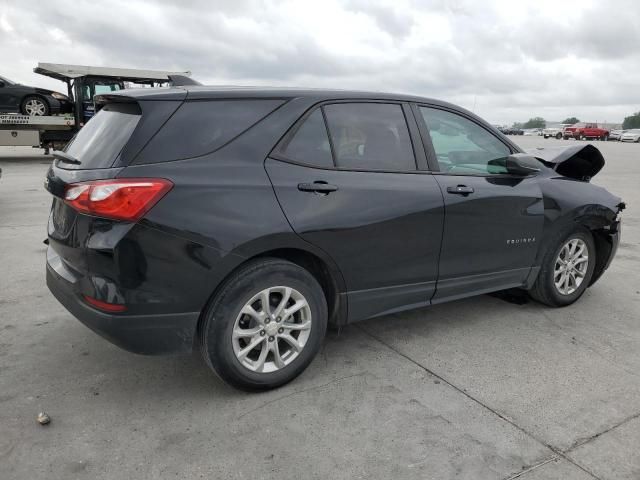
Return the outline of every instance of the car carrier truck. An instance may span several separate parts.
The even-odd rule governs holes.
[[[175,72],[133,69],[45,63],[39,63],[33,72],[62,81],[66,84],[68,95],[73,103],[73,113],[64,115],[34,116],[8,113],[0,115],[0,146],[31,146],[37,148],[44,148],[47,155],[51,149],[62,149],[75,134],[96,112],[96,106],[93,100],[94,96],[121,90],[131,85],[135,87],[152,87],[190,85],[198,85],[199,83],[190,78],[191,72]]]

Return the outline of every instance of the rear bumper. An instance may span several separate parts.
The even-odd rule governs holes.
[[[114,344],[126,350],[134,353],[150,355],[185,353],[192,352],[199,312],[144,315],[110,314],[99,311],[84,303],[76,284],[65,270],[63,264],[48,254],[46,272],[46,280],[48,288],[56,298],[68,311],[89,328]]]

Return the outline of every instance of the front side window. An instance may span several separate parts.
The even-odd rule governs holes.
[[[374,170],[409,171],[417,170],[408,129],[402,107],[396,104],[368,103],[342,103],[323,106],[334,149],[336,166],[340,168]]]
[[[334,167],[330,143],[321,109],[316,109],[304,122],[296,132],[283,149],[283,154],[289,159],[303,163],[321,167]]]
[[[480,175],[507,174],[506,159],[511,153],[510,149],[496,137],[477,124],[457,114],[433,108],[420,107],[420,111],[428,129],[437,158],[439,166],[441,172],[455,174]]]

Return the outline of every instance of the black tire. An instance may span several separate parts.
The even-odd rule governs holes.
[[[244,390],[264,390],[276,388],[289,382],[299,375],[310,363],[320,349],[327,327],[327,305],[323,290],[313,275],[303,268],[285,260],[273,258],[265,258],[248,263],[230,276],[212,300],[203,315],[199,333],[202,354],[206,362],[218,376],[231,385]],[[284,286],[293,288],[303,296],[310,308],[311,318],[311,327],[309,335],[301,351],[290,363],[273,372],[265,373],[253,371],[243,365],[234,352],[232,336],[233,328],[241,310],[252,297],[268,287]]]
[[[606,134],[602,136],[601,139],[603,141],[607,141],[609,140],[609,136]]]
[[[20,110],[23,115],[46,116],[50,115],[50,107],[47,101],[42,97],[35,95],[27,95],[22,101],[20,106]],[[30,113],[28,110],[28,104],[31,102],[36,102],[37,104],[42,106],[42,113]]]
[[[596,253],[595,244],[591,232],[587,229],[583,227],[577,227],[567,233],[567,231],[556,234],[555,238],[551,241],[550,246],[547,250],[542,259],[540,272],[533,286],[529,291],[530,296],[542,304],[554,307],[561,307],[569,305],[575,302],[584,292],[590,283],[596,263]],[[563,294],[556,288],[554,280],[554,272],[556,261],[562,247],[570,240],[575,238],[582,239],[586,244],[588,252],[588,263],[585,275],[581,283],[573,293],[569,294]]]
[[[556,139],[560,140],[562,138],[562,134],[560,133],[559,133],[556,135]]]

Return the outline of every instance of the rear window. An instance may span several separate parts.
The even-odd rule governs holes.
[[[259,99],[240,100],[213,100],[185,102],[154,137],[139,157],[135,160],[135,164],[153,163],[197,157],[213,152],[226,144],[256,124],[282,104],[285,100]]]
[[[78,165],[60,162],[60,168],[69,169],[91,169],[110,168],[114,163],[136,127],[141,117],[141,111],[138,104],[128,103],[124,104],[110,104],[101,109],[77,134],[67,146],[65,151],[82,163]]]

